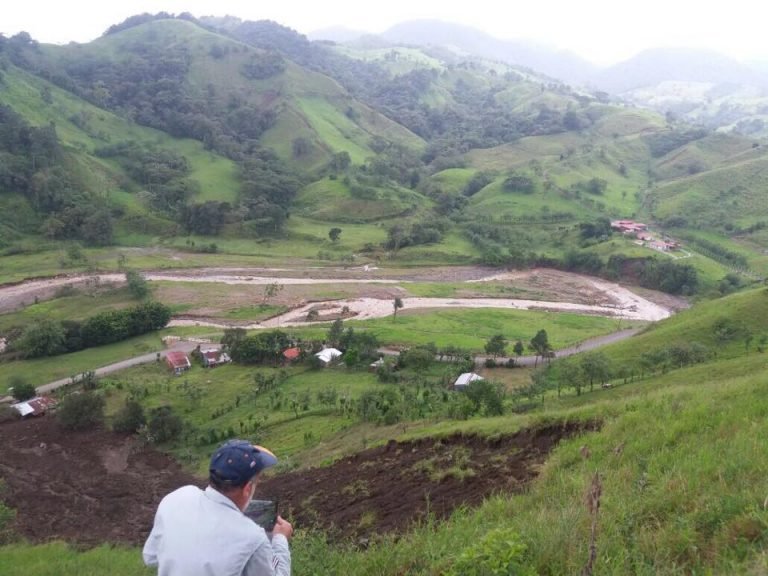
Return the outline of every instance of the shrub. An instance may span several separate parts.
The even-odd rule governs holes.
[[[504,576],[508,575],[525,576],[532,576],[537,573],[528,563],[526,559],[527,547],[517,532],[507,528],[499,528],[489,532],[475,544],[462,552],[447,574],[451,576]]]
[[[132,270],[125,270],[125,276],[128,288],[128,289],[132,296],[137,299],[145,299],[150,293],[150,289],[147,280],[138,271]]]
[[[123,407],[116,415],[113,424],[113,431],[120,433],[136,433],[140,428],[146,424],[146,418],[142,407],[137,401],[128,399]]]
[[[13,533],[12,526],[16,515],[16,511],[0,501],[0,546],[13,540]]]
[[[114,310],[100,313],[85,320],[81,328],[81,336],[85,347],[98,346],[119,341],[165,327],[171,316],[170,308],[160,303],[154,302],[145,302],[135,307],[123,310]]]
[[[57,411],[57,419],[61,426],[69,430],[83,430],[95,427],[103,422],[104,416],[104,400],[102,396],[96,392],[85,392],[78,394],[71,394],[65,397],[61,403]]]
[[[173,440],[180,434],[183,426],[180,417],[173,413],[172,407],[168,406],[162,406],[153,410],[150,416],[148,427],[149,434],[155,443],[161,443]]]
[[[24,330],[20,338],[15,344],[15,348],[22,353],[24,357],[31,358],[55,355],[60,353],[65,350],[64,346],[66,334],[64,329],[60,322],[49,319],[42,319],[29,324]]]
[[[22,376],[19,375],[15,375],[10,378],[9,383],[12,390],[12,395],[16,400],[21,402],[35,397],[36,393],[35,386],[30,383]]]

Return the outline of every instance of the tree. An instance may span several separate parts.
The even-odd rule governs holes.
[[[541,368],[537,368],[531,371],[530,378],[531,382],[526,391],[531,401],[534,401],[536,396],[540,394],[542,405],[544,402],[545,393],[549,386],[549,378],[550,366],[544,367],[543,365]]]
[[[486,416],[502,415],[503,411],[503,407],[504,389],[502,385],[483,379],[471,381],[466,388],[465,392],[470,401],[474,404],[476,413],[482,410]]]
[[[581,367],[586,378],[589,382],[590,390],[591,391],[596,380],[601,383],[605,383],[609,379],[611,370],[608,358],[603,353],[595,352],[584,356],[581,361]]]
[[[267,300],[276,296],[283,289],[283,285],[276,282],[265,285],[264,289],[263,298],[262,304],[266,304]]]
[[[113,424],[113,432],[126,433],[132,434],[137,432],[140,428],[146,424],[146,418],[142,406],[136,400],[128,399],[125,404],[118,412],[115,417]]]
[[[404,307],[403,302],[401,298],[397,297],[395,297],[393,301],[393,319],[396,319],[398,309],[400,309]]]
[[[557,362],[558,370],[557,384],[558,392],[558,397],[560,397],[562,387],[569,387],[574,388],[578,396],[580,396],[584,383],[584,372],[581,365],[574,360],[570,359],[565,359]]]
[[[333,243],[337,242],[342,232],[342,228],[334,227],[330,229],[328,234],[329,238]]]
[[[163,443],[175,439],[181,432],[183,425],[181,420],[173,411],[172,407],[168,406],[161,406],[153,410],[150,416],[148,427],[149,434],[155,443]]]
[[[519,340],[517,340],[513,348],[513,351],[517,357],[522,355],[524,351],[524,347],[523,343]]]
[[[485,352],[495,357],[504,355],[507,343],[506,340],[502,334],[497,334],[488,339],[485,345]]]
[[[150,291],[147,281],[142,274],[134,270],[125,270],[125,277],[129,291],[134,298],[139,299],[144,299],[149,295]]]
[[[231,329],[225,329],[221,342],[223,350],[230,352],[234,348],[248,335],[244,328],[229,328]]]
[[[414,347],[400,353],[399,362],[400,366],[411,368],[418,372],[426,371],[431,366],[435,359],[435,352],[425,347]]]
[[[537,365],[539,356],[540,357],[544,358],[549,356],[549,354],[552,350],[551,346],[548,341],[548,336],[546,330],[543,329],[538,331],[536,335],[530,340],[530,348],[536,353],[535,368]]]
[[[30,383],[22,375],[15,374],[9,378],[9,388],[12,388],[12,393],[13,398],[20,402],[30,399],[36,396],[36,390],[34,385]]]
[[[342,338],[344,328],[343,327],[343,321],[339,318],[334,321],[329,330],[327,336],[327,340],[330,345],[335,347],[339,346],[339,344]]]
[[[329,165],[331,169],[334,173],[342,172],[346,170],[350,166],[351,162],[351,157],[347,151],[342,151],[337,153],[333,156]]]
[[[470,197],[477,193],[493,181],[493,176],[487,172],[477,171],[472,177],[465,186],[462,192],[465,197]]]
[[[292,153],[294,158],[299,158],[303,157],[307,155],[311,152],[312,146],[311,142],[306,138],[302,137],[298,137],[292,140]]]
[[[22,354],[25,358],[31,358],[56,355],[63,352],[65,348],[66,333],[61,323],[48,318],[43,318],[32,323],[25,328],[15,346]]]
[[[78,394],[70,394],[63,399],[58,408],[56,414],[58,421],[63,428],[70,430],[84,430],[92,428],[103,422],[104,416],[104,399],[102,395],[97,392],[92,391]]]

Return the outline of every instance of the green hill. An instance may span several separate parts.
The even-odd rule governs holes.
[[[226,143],[217,141],[227,137],[261,139],[285,160],[294,162],[304,169],[318,168],[329,161],[333,153],[347,150],[357,163],[373,154],[368,145],[370,138],[388,136],[391,141],[416,148],[423,146],[423,142],[412,134],[356,102],[335,82],[326,76],[302,68],[275,52],[252,47],[204,29],[192,22],[174,19],[153,21],[108,34],[86,45],[46,48],[46,53],[55,66],[63,68],[78,83],[83,94],[94,97],[100,81],[110,93],[106,100],[106,105],[131,112],[139,106],[136,96],[146,97],[151,94],[148,90],[131,93],[121,84],[120,71],[136,74],[148,55],[161,59],[155,66],[170,73],[173,84],[170,90],[183,94],[187,103],[177,115],[161,107],[171,104],[151,97],[156,112],[145,120],[172,133],[180,132],[203,139],[216,148],[226,151]],[[149,75],[137,79],[149,88],[156,82],[150,69]],[[219,126],[203,125],[203,119],[193,116],[201,113]],[[302,139],[307,143],[301,151],[291,144]],[[91,70],[83,70],[83,61],[91,64]],[[114,73],[104,74],[105,67],[113,68]]]
[[[269,405],[272,416],[260,431],[272,446],[280,445],[300,474],[314,474],[305,464],[331,466],[337,459],[386,442],[416,440],[414,451],[435,442],[450,444],[458,435],[490,450],[517,430],[543,442],[547,430],[583,427],[581,433],[556,445],[531,484],[520,490],[513,484],[475,506],[463,506],[446,519],[429,518],[398,533],[371,537],[364,548],[329,538],[320,529],[303,526],[292,542],[294,565],[309,573],[438,574],[509,573],[512,568],[538,574],[572,574],[586,566],[593,546],[604,574],[759,573],[765,562],[763,544],[768,531],[768,518],[764,509],[768,455],[760,434],[768,407],[764,394],[765,342],[758,346],[768,313],[768,296],[763,288],[695,306],[627,341],[544,368],[543,391],[512,390],[505,415],[407,420],[392,426],[353,421],[335,411],[319,407],[293,413],[275,394],[246,395],[254,380],[252,367],[229,366],[210,371],[195,367],[181,383],[174,384],[158,366],[135,368],[114,376],[103,389],[112,412],[129,392],[144,389],[143,402],[148,408],[172,403],[191,425],[203,427],[236,421],[237,414]],[[3,558],[35,567],[35,574],[59,574],[63,569],[98,574],[145,575],[138,548],[78,551],[58,543],[32,545],[21,542],[0,547]],[[370,373],[330,368],[320,373],[293,367],[279,369],[260,367],[257,372],[264,381],[280,374],[279,390],[288,398],[312,398],[311,391],[338,389],[350,398],[389,393],[399,385],[379,382]],[[584,380],[578,394],[568,385],[556,387],[546,379],[562,377],[565,364],[574,365],[599,354],[612,366],[611,386],[590,391]],[[681,344],[706,343],[718,353],[692,362],[628,370],[634,361],[659,347],[672,350]],[[475,469],[482,464],[465,451],[454,451],[451,469],[442,470],[441,483],[461,475],[463,484],[476,482]],[[353,477],[337,476],[340,502],[367,503],[369,486]],[[169,444],[167,448],[192,459],[191,469],[203,468],[207,459],[201,438],[192,449]],[[723,340],[732,327],[756,332],[752,349],[746,351],[739,337]],[[215,397],[216,411],[187,392],[176,394],[171,387]],[[423,461],[422,467],[440,466],[435,459]],[[500,452],[497,464],[514,456]],[[418,473],[415,467],[399,471],[405,475]],[[233,404],[235,395],[250,406]],[[364,521],[376,523],[375,513]]]
[[[607,105],[601,97],[573,90],[536,73],[476,57],[417,47],[364,48],[314,43],[277,23],[162,17],[132,18],[87,45],[46,46],[11,38],[4,49],[9,63],[2,99],[35,127],[55,120],[69,173],[82,189],[102,197],[101,221],[112,218],[112,240],[122,244],[189,246],[193,234],[197,243],[242,253],[244,244],[254,238],[261,244],[244,251],[282,257],[301,233],[286,225],[292,212],[319,226],[375,221],[389,231],[405,215],[409,226],[440,228],[437,234],[405,234],[418,242],[388,253],[395,258],[426,257],[491,263],[560,265],[572,249],[599,255],[605,267],[610,256],[659,257],[658,252],[615,238],[583,235],[583,227],[604,219],[631,218],[648,221],[659,234],[669,233],[688,247],[683,254],[705,279],[701,286],[713,287],[726,273],[736,271],[754,279],[768,270],[763,250],[768,238],[761,200],[763,149],[750,140],[672,124],[653,112]],[[35,217],[36,208],[23,210],[24,234],[17,223],[3,223],[8,248],[39,231],[47,215]],[[19,196],[3,195],[7,206],[20,206]],[[596,265],[579,271],[607,273]],[[308,242],[301,255],[317,254]],[[53,221],[45,230],[63,228]],[[161,158],[160,170],[150,165]]]

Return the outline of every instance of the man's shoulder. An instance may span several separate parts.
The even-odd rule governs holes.
[[[204,492],[198,487],[193,485],[186,485],[175,490],[166,495],[163,499],[164,502],[172,502],[190,500],[200,497]]]

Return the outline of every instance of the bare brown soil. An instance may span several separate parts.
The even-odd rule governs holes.
[[[299,528],[316,527],[343,535],[344,539],[364,539],[374,534],[396,533],[425,518],[428,511],[437,518],[445,518],[459,506],[476,506],[493,493],[513,493],[525,490],[550,451],[560,440],[597,426],[569,424],[531,429],[492,439],[461,435],[399,443],[394,441],[343,459],[330,466],[298,471],[265,478],[258,488],[259,496],[274,496],[280,499],[281,513]],[[0,425],[0,474],[6,485],[3,500],[18,511],[14,530],[32,543],[60,539],[86,547],[106,542],[140,545],[148,535],[157,505],[165,494],[184,484],[203,485],[202,481],[187,474],[170,457],[140,446],[132,439],[103,430],[78,433],[63,432],[51,416]]]
[[[411,525],[425,520],[428,513],[438,519],[446,519],[457,507],[478,505],[493,494],[522,492],[527,488],[548,454],[559,441],[588,429],[597,428],[596,424],[566,424],[523,430],[515,434],[490,439],[476,436],[455,435],[439,439],[429,438],[400,443],[393,440],[383,446],[364,451],[338,461],[331,466],[287,473],[263,481],[258,488],[260,495],[278,497],[282,513],[298,527],[316,527],[331,533],[336,533],[338,538],[363,540],[375,534],[403,532]]]
[[[63,432],[52,416],[6,423],[0,426],[0,476],[6,485],[1,499],[17,511],[14,531],[32,542],[60,539],[85,546],[97,545],[103,542],[141,544],[149,533],[157,505],[165,494],[182,485],[200,482],[183,471],[179,465],[169,457],[153,450],[140,447],[132,438],[101,430],[82,432]]]

